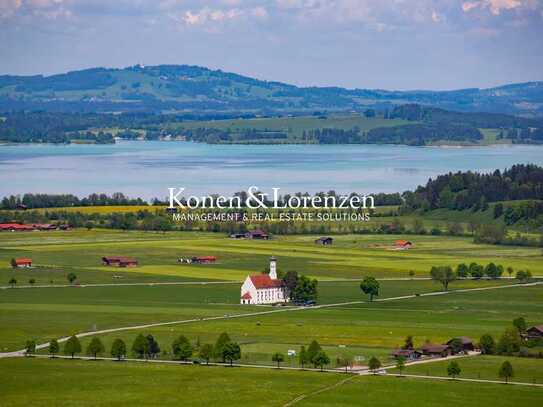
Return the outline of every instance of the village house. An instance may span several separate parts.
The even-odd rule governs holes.
[[[256,274],[247,276],[241,288],[241,293],[240,304],[266,304],[283,303],[288,301],[284,284],[282,280],[278,279],[277,274],[277,262],[275,257],[270,258],[269,274]]]
[[[417,350],[411,349],[398,349],[392,352],[392,356],[397,359],[401,357],[405,358],[408,361],[416,360],[420,358],[422,356],[422,352]]]
[[[250,231],[245,234],[245,238],[250,239],[267,240],[269,239],[269,235],[265,232],[261,230],[257,229],[256,230]]]
[[[13,232],[18,231],[31,231],[35,228],[31,225],[27,225],[15,223],[0,223],[0,231],[9,231]]]
[[[423,354],[424,355],[434,357],[445,357],[450,355],[451,354],[451,350],[449,346],[447,345],[436,344],[426,343],[426,344],[422,346],[421,350]]]
[[[537,325],[539,326],[534,326],[526,330],[526,333],[523,335],[526,340],[535,339],[542,339],[543,337],[543,325]]]
[[[395,248],[398,250],[407,250],[411,248],[412,248],[413,245],[411,241],[403,240],[397,240],[395,243]]]
[[[127,267],[137,267],[139,262],[135,259],[127,257],[121,256],[104,256],[106,257],[102,257],[102,264],[106,266]]]
[[[329,237],[322,237],[320,238],[315,240],[315,244],[322,245],[332,245],[333,241],[333,238]]]
[[[447,342],[447,344],[450,348],[453,341],[458,340],[461,342],[462,346],[462,351],[467,353],[467,352],[475,350],[475,346],[472,339],[468,337],[464,336],[460,336],[462,337],[453,338]]]
[[[179,263],[194,264],[210,264],[216,262],[217,258],[218,257],[212,256],[193,256],[195,257],[185,258],[178,258],[177,262]]]
[[[16,268],[28,268],[32,267],[32,260],[29,258],[16,258],[12,264],[13,267]]]

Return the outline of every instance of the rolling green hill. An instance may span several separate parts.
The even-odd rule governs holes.
[[[0,111],[27,109],[41,109],[56,111],[116,112],[120,111],[131,112],[141,111],[154,112],[293,112],[321,110],[334,111],[362,110],[369,107],[383,109],[406,103],[417,103],[461,111],[484,111],[539,116],[543,115],[543,81],[509,85],[488,89],[466,89],[450,91],[394,91],[363,89],[348,89],[336,87],[300,87],[278,82],[260,80],[236,74],[189,65],[175,65],[145,66],[137,65],[121,69],[95,68],[49,76],[0,76]]]

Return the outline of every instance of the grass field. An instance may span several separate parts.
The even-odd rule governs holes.
[[[340,374],[321,374],[313,372],[297,372],[236,368],[173,366],[129,363],[59,360],[14,359],[0,361],[0,370],[11,372],[0,381],[0,392],[3,406],[38,406],[61,405],[65,406],[142,405],[208,405],[234,406],[251,404],[261,406],[280,406],[297,399],[296,406],[375,406],[379,407],[398,406],[402,407],[459,406],[472,407],[487,406],[536,405],[543,394],[543,389],[480,383],[446,382],[389,377],[354,377],[348,382],[340,384],[347,376]]]
[[[315,246],[313,235],[277,237],[270,241],[231,240],[219,234],[178,232],[165,233],[73,230],[65,232],[0,233],[0,277],[5,283],[14,276],[20,286],[35,277],[37,284],[66,284],[66,273],[75,272],[81,285],[96,283],[110,286],[0,289],[1,352],[21,349],[29,338],[41,343],[75,333],[153,323],[192,320],[196,321],[99,335],[108,351],[114,338],[124,338],[129,349],[137,334],[153,334],[164,352],[162,359],[171,359],[171,342],[182,333],[192,342],[213,343],[223,331],[241,344],[243,363],[272,365],[272,353],[298,349],[316,338],[334,363],[337,357],[353,356],[363,365],[372,355],[390,363],[390,352],[412,334],[418,347],[427,340],[440,343],[464,334],[476,340],[486,332],[498,337],[514,318],[522,316],[531,324],[540,324],[543,313],[543,286],[502,288],[368,303],[359,288],[359,280],[367,274],[383,278],[379,299],[440,291],[441,286],[431,281],[406,279],[412,269],[417,277],[427,276],[430,266],[492,261],[516,268],[529,268],[535,274],[543,274],[539,249],[478,245],[467,238],[435,236],[408,236],[416,245],[409,251],[390,250],[392,243],[402,235],[336,235],[333,247]],[[181,394],[189,405],[210,404],[219,399],[222,405],[256,404],[261,405],[282,405],[295,398],[337,384],[345,375],[235,368],[231,369],[125,363],[30,359],[0,360],[0,372],[10,372],[0,383],[2,405],[50,405],[54,395],[62,405],[89,405],[134,403],[151,404],[157,397],[164,405],[177,403]],[[365,377],[300,400],[300,405],[420,405],[434,405],[443,391],[447,394],[446,405],[482,405],[503,390],[500,386],[404,379]],[[264,271],[271,255],[277,256],[280,270],[294,270],[319,279],[319,304],[358,303],[321,309],[238,305],[240,281],[248,274]],[[492,377],[499,359],[462,359],[463,377]],[[141,266],[123,270],[99,265],[102,255],[137,256]],[[519,378],[542,380],[540,361],[514,359]],[[509,280],[489,281],[453,281],[450,289],[481,288],[512,284]],[[177,256],[216,255],[217,265],[177,265]],[[540,389],[515,389],[504,394],[509,402],[532,402]],[[444,365],[440,363],[408,368],[407,373],[444,375]],[[31,257],[37,267],[27,270],[10,270],[9,259],[23,256]],[[162,282],[189,282],[185,285],[110,285],[121,283],[158,283]],[[236,318],[230,316],[259,311],[277,311],[269,314]],[[285,366],[298,366],[296,358],[286,357]],[[84,350],[92,337],[81,338]],[[476,388],[480,389],[476,399],[469,395]],[[49,390],[57,382],[61,393]],[[199,320],[208,317],[224,317],[217,320]],[[432,391],[422,391],[430,382]],[[33,390],[24,393],[21,386]],[[196,283],[226,281],[216,284]],[[402,395],[412,402],[405,404]]]
[[[511,380],[516,382],[535,383],[543,383],[543,359],[513,357],[491,356],[476,356],[478,357],[465,358],[458,361],[462,371],[460,377],[465,378],[492,380],[504,380],[499,377],[498,372],[502,363],[507,360],[512,364],[514,372],[514,376]],[[415,374],[447,377],[447,368],[448,362],[439,362],[408,366],[403,372],[406,374]]]
[[[190,121],[170,124],[171,128],[197,129],[200,128],[213,128],[223,130],[230,130],[233,132],[242,132],[243,130],[254,129],[261,131],[286,132],[289,137],[301,137],[304,131],[326,128],[342,129],[349,130],[358,127],[362,132],[379,127],[386,127],[412,123],[408,121],[397,119],[367,118],[359,114],[353,114],[351,115],[332,115],[322,118],[315,116],[284,117],[252,119],[218,120],[208,121]]]
[[[474,244],[471,238],[435,236],[369,235],[336,235],[333,247],[316,246],[313,241],[317,237],[309,235],[278,237],[268,241],[232,240],[221,234],[182,232],[161,233],[132,231],[126,232],[95,230],[76,230],[65,232],[0,233],[0,282],[7,283],[13,276],[20,283],[27,283],[30,278],[35,278],[36,284],[53,283],[64,283],[67,272],[75,272],[81,283],[157,281],[218,280],[241,281],[247,274],[264,270],[267,266],[269,257],[273,255],[279,258],[279,269],[285,271],[294,270],[322,281],[333,279],[359,279],[367,275],[379,277],[408,277],[411,270],[418,276],[426,276],[433,265],[450,265],[454,267],[460,262],[487,264],[491,261],[517,269],[528,269],[535,275],[543,275],[543,266],[540,249]],[[122,255],[138,257],[140,267],[122,270],[101,266],[101,257],[108,255]],[[213,255],[218,257],[217,263],[210,265],[181,265],[176,263],[178,256]],[[32,257],[36,269],[12,271],[9,265],[10,258],[24,256]],[[415,247],[408,251],[391,250],[395,239],[404,238],[414,241]]]
[[[507,407],[514,405],[524,405],[537,404],[543,393],[543,389],[538,388],[516,387],[497,384],[490,384],[455,382],[443,382],[427,380],[387,377],[359,377],[343,385],[316,395],[310,396],[300,402],[297,406],[317,407],[332,406],[401,407],[432,407],[436,406],[445,407],[449,406],[478,407],[486,406]]]

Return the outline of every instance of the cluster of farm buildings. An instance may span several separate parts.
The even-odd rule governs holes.
[[[9,223],[0,223],[0,231],[20,232],[29,231],[41,231],[64,230],[68,230],[71,228],[67,225],[49,224],[31,224]]]

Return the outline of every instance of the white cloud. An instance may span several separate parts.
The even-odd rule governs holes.
[[[520,0],[482,0],[478,1],[469,1],[462,3],[462,8],[465,13],[478,8],[481,9],[486,9],[490,11],[493,15],[499,15],[502,10],[510,10],[522,7],[524,3]],[[525,2],[525,5],[529,6],[531,2]]]

